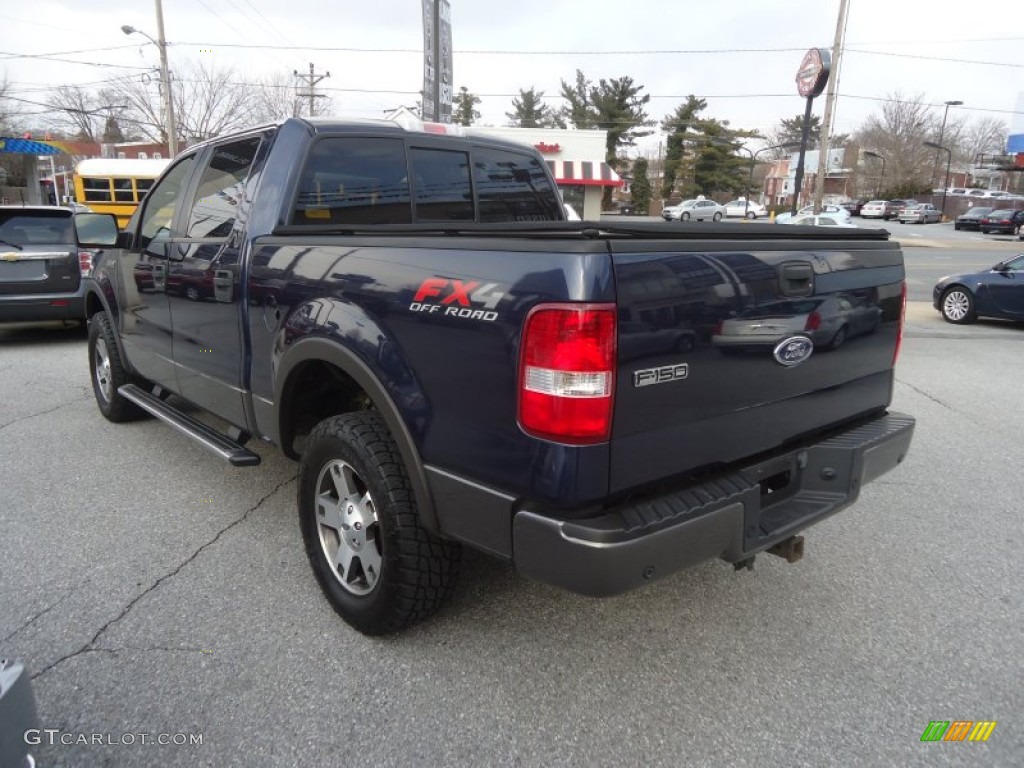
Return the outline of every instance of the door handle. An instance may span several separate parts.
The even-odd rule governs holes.
[[[814,272],[811,264],[806,262],[790,262],[779,265],[779,292],[781,296],[790,297],[801,297],[813,295],[814,291]]]

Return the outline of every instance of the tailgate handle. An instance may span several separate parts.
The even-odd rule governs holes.
[[[780,295],[790,297],[799,297],[812,295],[814,291],[813,276],[813,269],[810,263],[803,262],[782,263],[779,268],[779,289]]]

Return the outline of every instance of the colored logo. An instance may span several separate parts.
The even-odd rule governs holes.
[[[805,336],[792,336],[778,343],[774,349],[773,354],[776,361],[786,367],[792,367],[801,364],[811,357],[814,347],[813,341]]]
[[[954,741],[967,741],[984,742],[988,740],[997,724],[997,721],[930,721],[920,738],[921,742]]]

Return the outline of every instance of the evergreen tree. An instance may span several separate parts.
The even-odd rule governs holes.
[[[452,118],[453,123],[465,126],[471,126],[475,120],[480,119],[480,112],[475,109],[475,105],[479,104],[482,100],[477,96],[469,92],[466,86],[462,86],[454,98]]]
[[[633,165],[632,198],[634,213],[648,216],[652,194],[652,189],[648,173],[648,162],[646,158],[641,157],[636,159]]]
[[[512,101],[513,111],[506,114],[513,126],[526,128],[547,127],[560,127],[564,129],[565,125],[558,117],[553,109],[542,102],[544,91],[537,92],[533,86],[528,90],[519,89],[519,97],[514,97]]]
[[[687,101],[677,107],[674,113],[666,117],[662,122],[662,130],[668,132],[661,193],[662,198],[669,198],[675,189],[677,178],[677,172],[683,159],[685,147],[684,143],[689,135],[693,135],[699,114],[707,105],[705,99],[700,99],[691,94],[687,97]]]

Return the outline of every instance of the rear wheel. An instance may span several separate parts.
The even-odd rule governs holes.
[[[748,211],[746,215],[746,219],[752,220],[756,219],[756,215],[757,214],[752,211]]]
[[[973,322],[976,318],[973,296],[967,289],[961,286],[952,286],[944,292],[940,304],[941,314],[946,321],[955,324],[965,324]]]
[[[88,341],[88,349],[92,386],[99,410],[109,421],[117,423],[133,420],[141,417],[145,413],[133,403],[127,400],[118,393],[118,388],[131,382],[130,378],[121,360],[113,328],[106,313],[102,312],[93,316],[89,324]]]
[[[299,469],[298,510],[306,551],[316,578],[333,608],[347,623],[364,634],[377,635],[397,631],[434,613],[455,587],[461,550],[457,543],[435,536],[421,525],[408,476],[397,447],[381,415],[366,411],[334,416],[319,423],[310,433]]]
[[[846,340],[848,331],[846,326],[841,326],[833,337],[828,348],[833,350],[839,348]]]
[[[722,213],[720,212],[716,212],[713,216],[713,221],[717,222],[721,220],[722,218]]]

